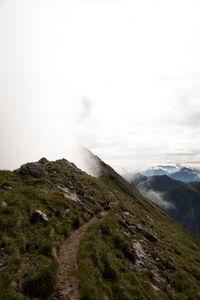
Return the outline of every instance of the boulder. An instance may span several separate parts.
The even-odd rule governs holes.
[[[12,187],[8,184],[4,183],[1,187],[2,189],[7,190],[12,190]]]
[[[153,283],[157,286],[162,286],[167,283],[166,282],[160,275],[155,272],[152,272],[151,276],[153,277],[151,279]]]
[[[149,241],[154,242],[158,240],[157,238],[151,231],[144,228],[140,225],[137,225],[136,227],[138,231],[140,231]]]
[[[64,197],[80,204],[82,203],[77,194],[70,191],[68,188],[59,186],[58,187],[63,193]]]
[[[45,173],[44,165],[40,163],[34,162],[36,163],[32,162],[34,163],[29,163],[25,164],[20,167],[20,172],[25,175],[30,175],[36,178],[39,178],[46,177],[46,171]]]
[[[32,213],[31,217],[30,222],[31,220],[31,223],[41,222],[45,224],[47,224],[49,221],[46,214],[40,210],[36,210]]]
[[[47,164],[49,161],[44,157],[40,159],[39,162],[39,163],[43,164]]]

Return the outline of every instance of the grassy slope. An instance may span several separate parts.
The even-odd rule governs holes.
[[[79,256],[80,275],[82,299],[124,299],[196,299],[200,298],[199,282],[200,278],[200,243],[198,239],[168,216],[155,205],[145,198],[108,166],[101,162],[102,174],[100,180],[92,177],[61,160],[49,163],[45,166],[49,176],[45,179],[36,179],[30,176],[22,175],[18,172],[0,171],[0,248],[4,249],[5,257],[0,258],[0,299],[16,300],[21,299],[48,298],[56,283],[56,253],[62,242],[74,228],[87,221],[95,214],[109,206],[109,202],[119,200],[119,207],[115,207],[106,218],[90,228],[82,240]],[[73,185],[73,191],[81,194],[80,189],[96,201],[92,203],[79,194],[83,206],[65,198],[58,186],[63,186]],[[150,261],[142,266],[139,272],[136,267],[137,256],[132,244],[139,240]],[[41,209],[48,215],[49,223],[45,226],[41,223],[31,224],[30,219],[31,213],[36,209]],[[158,236],[158,242],[151,242],[144,237],[142,233],[135,228],[138,223]],[[160,287],[154,281],[154,289],[152,283],[156,273],[163,281]],[[70,215],[62,218],[62,210],[70,207]],[[12,186],[12,190],[5,190],[5,184]],[[3,200],[9,205],[5,208],[1,207]],[[125,215],[123,211],[129,211],[132,215]],[[159,291],[155,292],[155,286],[159,287]]]
[[[146,191],[154,190],[156,192],[162,192],[161,196],[165,199],[164,200],[173,204],[173,207],[166,207],[165,210],[167,213],[189,229],[198,236],[200,236],[200,184],[199,182],[192,182],[187,184],[173,179],[165,175],[161,176],[153,176],[148,178],[137,185],[136,186],[142,193],[146,188]],[[176,209],[173,208],[176,207]]]
[[[56,253],[61,243],[69,234],[71,230],[83,223],[88,221],[92,216],[106,207],[113,197],[106,186],[94,178],[68,164],[64,160],[50,163],[45,167],[48,172],[48,178],[36,179],[27,175],[22,175],[18,172],[0,171],[0,248],[4,249],[5,257],[0,258],[0,299],[25,299],[41,297],[47,298],[54,288],[56,280]],[[95,204],[90,202],[79,195],[83,205],[77,203],[65,198],[62,191],[57,186],[65,187],[72,184],[74,193],[81,189],[85,191],[91,198],[95,199]],[[49,222],[46,226],[41,223],[30,224],[31,213],[37,209],[44,211],[48,215]],[[62,217],[62,210],[69,208],[71,210],[68,217]],[[12,187],[12,190],[5,190],[3,187],[5,184]],[[8,206],[5,208],[2,207],[3,200]]]
[[[200,183],[189,183],[191,184],[186,184],[183,186],[179,188],[174,189],[170,191],[166,194],[166,199],[171,202],[175,204],[175,205],[178,209],[177,214],[183,217],[185,213],[187,213],[190,208],[193,207],[199,210],[200,208],[200,200],[199,202],[200,196],[200,191],[198,190],[200,186]]]
[[[200,214],[200,183],[198,182],[194,182],[192,183],[186,184],[182,187],[169,191],[166,195],[166,200],[174,204],[176,208],[176,210],[169,210],[169,214],[177,220],[189,228],[195,233],[199,236],[200,234],[200,222],[199,218]]]
[[[116,191],[116,196],[120,202],[119,208],[118,206],[104,220],[90,228],[83,238],[79,254],[80,274],[82,300],[121,299],[119,300],[140,299],[200,299],[200,240],[194,236],[187,230],[167,215],[154,204],[143,197],[117,174],[109,167],[104,164],[104,172],[100,180]],[[149,258],[145,261],[141,267],[137,267],[138,256],[132,245],[138,241]],[[158,242],[152,242],[145,238],[143,234],[135,228],[138,223],[145,228],[152,231],[158,238]],[[156,280],[156,276],[160,278],[160,283]],[[129,214],[125,213],[127,210]]]

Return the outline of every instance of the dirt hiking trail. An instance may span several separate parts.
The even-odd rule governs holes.
[[[61,246],[59,251],[57,260],[59,265],[57,277],[58,277],[58,283],[55,291],[51,297],[51,300],[80,300],[80,288],[78,274],[78,254],[80,242],[82,237],[89,227],[94,224],[107,215],[111,210],[107,211],[103,210],[100,214],[93,217],[90,220],[75,231],[73,231],[69,237],[65,240]],[[118,201],[111,203],[111,207],[118,205]]]

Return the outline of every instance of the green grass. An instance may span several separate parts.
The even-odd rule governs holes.
[[[108,188],[96,179],[83,172],[77,172],[65,163],[61,160],[56,162],[52,162],[45,166],[49,176],[45,178],[36,179],[30,176],[20,174],[19,171],[12,172],[8,171],[0,171],[0,247],[4,249],[5,255],[2,266],[0,266],[0,300],[2,294],[3,299],[11,300],[16,299],[28,299],[34,297],[44,298],[50,294],[56,283],[56,254],[63,240],[68,237],[71,231],[76,229],[82,224],[87,221],[96,213],[102,210],[103,208],[111,199]],[[95,198],[95,204],[88,201],[84,200],[83,196],[78,196],[82,202],[82,206],[69,199],[65,198],[58,186],[64,186],[70,180],[73,186],[73,192],[76,192],[81,187],[86,191],[88,196]],[[48,224],[36,223],[31,224],[30,219],[32,212],[37,209],[42,210],[47,216],[49,220]],[[68,216],[62,218],[62,210],[69,208],[70,212]],[[4,189],[5,184],[12,187],[11,191]],[[7,207],[1,207],[3,201],[7,203]],[[56,176],[53,176],[53,171],[57,172]]]
[[[107,216],[88,229],[81,242],[79,254],[79,272],[81,288],[81,299],[89,300],[112,299],[118,300],[141,299],[200,299],[200,240],[168,216],[153,203],[143,197],[110,167],[102,163],[102,176],[98,179],[77,170],[61,160],[49,163],[45,166],[48,178],[36,179],[30,176],[22,175],[18,172],[0,171],[0,247],[4,249],[5,256],[0,267],[0,299],[12,300],[47,299],[55,288],[57,270],[56,253],[64,239],[68,237],[72,231],[76,229],[102,210],[106,209],[111,202],[118,201],[119,205],[113,208]],[[137,256],[133,244],[136,240],[141,242],[143,249],[151,257],[152,263],[146,264],[141,272],[136,267]],[[79,194],[81,205],[65,197],[58,186],[65,187],[73,185],[73,193],[84,191]],[[47,224],[30,222],[31,214],[36,209],[42,210],[47,216],[49,221]],[[166,281],[157,293],[152,286],[152,273],[154,268],[158,269],[159,275]],[[158,242],[151,242],[145,239],[136,228],[137,224],[152,231],[158,238]],[[64,218],[62,214],[63,209],[70,209],[70,213]],[[13,188],[10,190],[4,190],[5,183]],[[1,207],[3,201],[7,203],[7,207]],[[132,215],[124,215],[124,211],[128,212]],[[89,201],[92,197],[96,201]]]
[[[81,294],[82,299],[98,299],[120,300],[137,299],[200,299],[200,240],[187,230],[163,212],[160,208],[143,197],[133,189],[130,188],[126,189],[127,183],[124,184],[124,179],[117,177],[116,181],[113,169],[107,168],[107,173],[102,176],[101,180],[117,192],[116,196],[120,203],[118,207],[103,220],[89,228],[82,240],[79,255]],[[151,258],[151,262],[145,264],[142,271],[138,269],[135,264],[137,256],[132,246],[135,241],[140,241],[144,250]],[[135,229],[137,224],[151,230],[158,238],[158,242],[151,242],[145,239],[143,235]],[[158,285],[159,291],[154,290],[153,285],[157,285],[152,280],[155,269],[163,280],[164,284]],[[123,211],[128,211],[133,216],[123,219]],[[127,228],[133,228],[133,233]],[[128,231],[129,236],[125,235]]]

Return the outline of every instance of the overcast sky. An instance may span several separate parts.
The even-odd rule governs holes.
[[[0,0],[0,130],[1,134],[0,157],[0,168],[14,169],[24,162],[37,160],[45,155],[49,160],[64,157],[72,159],[75,151],[74,145],[79,144],[87,147],[119,171],[135,171],[157,164],[179,163],[185,165],[196,166],[200,164],[200,0],[139,0]]]

